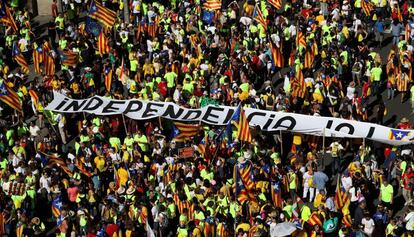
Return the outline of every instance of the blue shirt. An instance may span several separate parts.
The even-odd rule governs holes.
[[[313,183],[318,190],[324,189],[326,184],[329,180],[328,176],[324,173],[319,171],[317,172],[315,172],[313,178]]]
[[[383,21],[377,21],[375,24],[375,28],[377,32],[382,33],[384,32],[384,25]]]

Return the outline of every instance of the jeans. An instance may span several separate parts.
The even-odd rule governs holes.
[[[392,43],[393,45],[397,45],[399,42],[399,36],[393,36]]]

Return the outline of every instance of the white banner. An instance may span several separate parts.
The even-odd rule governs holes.
[[[211,125],[223,126],[228,124],[236,108],[228,106],[216,106],[210,105],[200,109],[191,109],[183,108],[173,103],[135,100],[115,100],[97,96],[86,99],[76,100],[67,97],[61,94],[55,93],[54,99],[45,109],[63,113],[75,113],[82,112],[93,113],[99,115],[110,115],[123,114],[130,118],[138,120],[144,120],[159,117],[173,120],[193,122],[200,122]],[[250,126],[258,126],[265,131],[276,131],[281,130],[321,136],[354,138],[364,138],[394,145],[399,145],[410,144],[414,138],[414,130],[400,130],[370,123],[346,120],[337,118],[313,116],[246,108],[245,114],[249,122]]]

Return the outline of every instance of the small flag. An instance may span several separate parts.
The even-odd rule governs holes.
[[[303,206],[304,205],[305,205],[303,201],[302,201],[300,197],[297,196],[295,201],[293,205],[292,206],[292,218],[294,219],[298,219],[300,214],[300,211]]]
[[[98,50],[101,56],[110,52],[110,49],[108,44],[108,40],[106,36],[103,31],[99,34],[99,35],[97,43],[98,45]]]
[[[14,31],[14,32],[18,32],[18,28],[14,19],[7,5],[5,0],[2,0],[0,3],[0,22],[7,26],[11,27]]]
[[[392,140],[396,140],[400,141],[403,140],[410,135],[410,131],[408,130],[402,130],[394,129],[390,129],[389,134],[389,139]]]
[[[86,168],[83,162],[82,161],[82,157],[79,157],[75,159],[75,165],[79,170],[83,174],[87,176],[87,177],[91,177],[93,175],[90,171],[89,172]]]
[[[322,221],[318,213],[317,212],[313,212],[309,218],[308,221],[308,223],[312,226],[318,225],[318,226],[322,227]]]
[[[219,0],[207,0],[207,1],[203,3],[203,7],[204,9],[213,10],[213,11],[216,10],[220,10],[222,5],[222,2]]]
[[[68,50],[64,51],[60,51],[60,56],[62,65],[69,66],[76,66],[78,62],[78,54],[72,51]]]
[[[59,217],[61,214],[63,204],[62,203],[62,199],[60,195],[59,196],[55,198],[52,202],[52,213],[55,218]]]
[[[361,0],[361,7],[366,16],[370,16],[372,11],[374,8],[373,4],[367,0]]]
[[[313,50],[309,49],[308,49],[305,54],[304,59],[304,68],[309,68],[310,70],[313,66],[314,61],[315,57]]]
[[[254,19],[260,23],[258,24],[261,24],[266,31],[267,29],[267,24],[259,7],[256,5],[254,9],[253,16]]]
[[[281,9],[282,7],[282,0],[268,0],[268,3],[275,7],[277,9]]]
[[[45,154],[48,159],[48,165],[55,165],[59,167],[70,177],[74,176],[73,175],[72,171],[70,170],[64,160],[56,153],[52,154]]]
[[[173,125],[173,130],[176,129],[174,135],[175,135],[174,139],[178,141],[184,141],[192,138],[198,134],[201,128],[201,125],[199,124],[189,124],[178,122],[174,122]]]
[[[283,203],[283,201],[281,193],[281,183],[279,182],[274,182],[276,183],[272,183],[271,193],[273,204],[277,207],[281,208]]]
[[[91,1],[91,3],[89,11],[89,17],[93,18],[110,28],[114,25],[116,18],[116,12],[113,11],[105,7],[100,3],[96,1]]]
[[[343,187],[341,187],[340,180],[340,175],[338,175],[336,190],[334,202],[337,210],[341,210],[345,207],[348,207],[350,203],[350,200]]]
[[[39,98],[36,92],[32,89],[30,89],[29,92],[29,94],[31,98],[31,100],[35,108],[38,109],[39,105]]]
[[[105,76],[105,86],[107,91],[109,92],[111,91],[112,83],[113,74],[113,70],[111,69]]]
[[[251,143],[252,139],[250,131],[249,123],[245,115],[243,108],[242,109],[240,104],[236,110],[234,120],[238,121],[238,137],[239,141],[244,141],[250,143]]]
[[[43,51],[41,47],[35,47],[32,54],[33,61],[35,72],[35,73],[40,74],[41,74],[42,70],[41,72],[40,63],[44,62],[43,61]]]
[[[1,80],[0,83],[0,101],[4,102],[12,108],[20,112],[22,111],[22,105],[19,97],[15,91],[7,85],[5,81]]]
[[[271,42],[270,41],[270,46],[272,57],[273,63],[276,67],[283,68],[284,66],[284,58],[281,52],[280,48],[279,48]]]
[[[28,74],[29,74],[29,66],[26,60],[23,55],[24,54],[21,54],[20,50],[16,42],[13,44],[13,48],[12,55],[14,59],[20,66],[23,73]]]
[[[303,46],[301,47],[306,48],[306,43],[304,35],[301,31],[298,30],[296,36],[296,46],[298,47]]]

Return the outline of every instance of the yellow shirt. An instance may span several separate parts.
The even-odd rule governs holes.
[[[105,164],[105,160],[102,156],[101,160],[100,157],[99,158],[98,156],[94,158],[94,162],[98,170],[102,172],[104,169]]]
[[[117,172],[120,180],[120,185],[122,186],[126,186],[126,184],[128,180],[129,176],[128,171],[123,168],[119,168]]]

